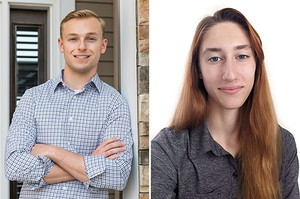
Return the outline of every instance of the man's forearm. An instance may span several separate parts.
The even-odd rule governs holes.
[[[87,182],[88,180],[85,169],[84,159],[83,156],[76,154],[59,147],[53,145],[37,144],[32,147],[31,151],[31,155],[37,157],[40,155],[48,158],[52,160],[56,164],[48,174],[44,178],[45,181],[50,184],[68,181],[76,179],[83,182]],[[112,159],[113,160],[120,156],[118,153],[125,151],[125,142],[118,142],[120,138],[114,137],[106,140],[99,146],[96,149],[91,155],[92,156],[103,155],[104,158]]]
[[[65,171],[78,180],[83,182],[87,182],[88,181],[85,170],[84,160],[83,156],[76,154],[64,149],[54,145],[38,144],[37,144],[32,147],[31,151],[31,155],[36,156],[34,157],[42,156],[46,157],[50,159],[59,166]]]
[[[55,146],[51,146],[47,145],[52,148],[51,149],[46,155],[46,156],[58,165],[66,172],[78,180],[82,182],[87,182],[88,180],[87,176],[85,171],[84,160],[83,156],[76,154],[59,147]]]
[[[44,180],[47,184],[52,184],[64,182],[75,180],[77,179],[74,177],[59,166],[56,164],[55,164],[49,173],[43,178]]]

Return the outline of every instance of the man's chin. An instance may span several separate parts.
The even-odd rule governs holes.
[[[69,67],[69,70],[73,72],[73,73],[84,74],[96,73],[97,71],[97,67],[87,66],[78,66],[74,67]]]

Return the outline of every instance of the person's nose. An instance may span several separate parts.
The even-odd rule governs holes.
[[[84,39],[81,39],[79,43],[78,50],[82,51],[86,50],[86,43]]]
[[[237,66],[235,62],[233,61],[235,60],[227,59],[224,64],[223,66],[223,70],[222,79],[228,81],[233,81],[237,79]]]

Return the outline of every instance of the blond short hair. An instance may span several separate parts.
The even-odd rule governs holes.
[[[97,19],[99,21],[102,32],[102,37],[104,40],[104,36],[105,28],[106,24],[104,20],[97,15],[97,14],[90,10],[84,9],[80,10],[76,10],[71,12],[61,21],[60,28],[60,37],[62,40],[63,33],[62,35],[63,29],[63,25],[67,22],[72,19],[81,19],[92,18],[92,17]]]

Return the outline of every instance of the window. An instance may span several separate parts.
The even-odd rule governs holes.
[[[27,89],[45,82],[47,77],[46,50],[46,31],[47,11],[31,10],[11,9],[11,16],[10,14],[11,22],[11,46],[10,69],[10,120],[21,97]],[[10,183],[10,198],[13,199],[19,198],[20,191],[22,186],[22,182],[18,181]]]
[[[30,27],[25,26],[21,27],[16,26],[17,30],[15,35],[16,41],[16,46],[15,50],[16,54],[16,59],[15,63],[17,66],[17,79],[16,88],[17,86],[16,99],[16,105],[17,105],[22,96],[27,89],[32,87],[38,85],[38,79],[39,65],[38,52],[39,30],[38,28]]]

